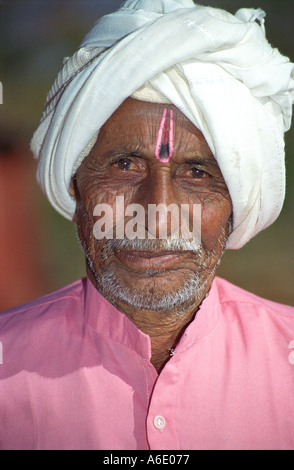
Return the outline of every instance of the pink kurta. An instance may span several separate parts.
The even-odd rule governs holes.
[[[150,362],[150,339],[99,294],[88,280],[83,279],[44,297],[0,314],[0,449],[152,449],[156,450],[223,449],[294,449],[294,308],[267,301],[244,291],[219,278],[215,278],[210,293],[193,321],[186,330],[172,357],[159,375]]]

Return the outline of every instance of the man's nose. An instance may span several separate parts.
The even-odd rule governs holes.
[[[171,235],[175,225],[178,211],[172,179],[168,165],[162,165],[162,167],[151,173],[139,191],[140,204],[144,207],[145,213],[145,227],[151,237],[158,238],[164,238]]]
[[[168,205],[175,202],[174,198],[174,194],[172,178],[170,172],[168,165],[164,166],[162,164],[162,168],[158,169],[155,171],[151,172],[149,176],[145,193],[145,201],[149,204],[163,204]]]

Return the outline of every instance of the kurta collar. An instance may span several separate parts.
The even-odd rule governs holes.
[[[123,313],[117,309],[100,294],[89,279],[86,280],[85,311],[86,321],[100,334],[135,351],[149,361],[151,357],[151,344],[150,337],[137,328],[137,326]],[[210,333],[216,327],[220,312],[220,305],[216,280],[214,280],[208,296],[202,303],[193,320],[186,329],[180,341],[179,345],[181,349],[188,346],[194,342],[199,340]]]

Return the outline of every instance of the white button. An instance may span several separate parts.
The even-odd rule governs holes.
[[[166,423],[165,419],[161,416],[159,416],[159,415],[155,417],[153,423],[154,421],[154,426],[159,430],[163,430],[165,428],[166,424]]]

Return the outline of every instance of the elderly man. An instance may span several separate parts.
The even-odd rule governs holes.
[[[294,449],[294,361],[290,353],[294,343],[294,308],[259,298],[214,276],[224,249],[238,249],[277,218],[284,200],[284,132],[290,128],[294,82],[294,65],[266,42],[263,10],[241,9],[234,16],[222,10],[195,5],[191,0],[128,0],[117,12],[99,19],[72,58],[67,58],[47,98],[45,112],[31,146],[39,161],[38,181],[57,211],[75,222],[86,260],[87,278],[1,315],[0,448],[5,449],[173,449]],[[151,220],[152,209],[166,207]]]

